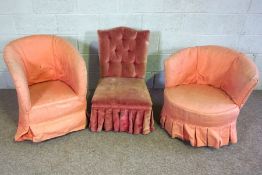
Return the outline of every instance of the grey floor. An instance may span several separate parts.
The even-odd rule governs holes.
[[[156,121],[156,131],[148,135],[131,135],[124,133],[105,132],[97,133],[91,133],[88,129],[44,142],[35,144],[28,141],[16,143],[13,138],[16,131],[18,111],[17,106],[16,94],[14,90],[0,90],[0,174],[102,174],[188,174],[262,174],[262,91],[255,91],[251,96],[239,116],[237,129],[238,131],[238,143],[233,145],[226,146],[219,149],[205,148],[195,148],[177,139],[171,139],[164,130],[161,129]],[[163,99],[161,90],[151,92],[154,103],[155,120],[158,121],[159,113]]]

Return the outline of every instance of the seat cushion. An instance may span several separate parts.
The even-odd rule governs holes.
[[[30,122],[33,123],[46,122],[50,120],[56,119],[63,116],[68,115],[73,112],[75,112],[85,108],[85,105],[68,85],[61,81],[47,81],[45,82],[39,83],[29,86],[31,105],[32,107],[30,113]]]
[[[46,105],[51,103],[68,100],[70,99],[77,98],[77,97],[73,90],[67,85],[61,81],[49,81],[45,82],[39,83],[29,86],[29,87],[31,102],[31,104],[33,108],[38,107],[42,105]]]
[[[234,121],[238,115],[239,111],[239,108],[230,98],[224,91],[214,87],[207,85],[188,84],[190,85],[182,85],[165,89],[164,95],[165,99],[165,111],[175,118],[177,120],[183,121],[189,123],[197,125],[205,126],[209,127],[214,126],[218,126],[226,124]]]
[[[146,85],[144,79],[132,78],[122,78],[109,77],[105,78],[101,78],[99,83],[95,91],[92,101],[92,105],[96,106],[97,105],[112,105],[133,105],[152,106],[151,98]]]

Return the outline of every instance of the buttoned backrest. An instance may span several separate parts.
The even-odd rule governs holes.
[[[100,77],[125,77],[140,78],[144,78],[145,76],[147,60],[147,52],[149,36],[149,30],[138,31],[130,28],[122,27],[115,28],[107,30],[98,30],[99,42],[99,49],[100,71]]]

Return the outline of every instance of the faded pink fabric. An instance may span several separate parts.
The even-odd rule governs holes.
[[[146,69],[148,40],[149,31],[136,31],[136,30],[124,27],[120,27],[107,30],[98,30],[99,40],[100,74],[102,78],[100,80],[92,100],[92,108],[90,120],[90,127],[91,131],[100,131],[103,129],[106,131],[127,132],[133,134],[147,134],[153,130],[154,130],[154,124],[151,98],[145,83],[144,77]]]
[[[209,146],[217,148],[224,145],[237,142],[237,137],[236,124],[239,111],[258,82],[258,72],[256,66],[243,54],[230,49],[218,46],[199,46],[185,49],[173,55],[165,61],[165,81],[164,104],[161,116],[161,124],[172,137],[177,137],[190,142],[192,146]]]
[[[103,129],[106,131],[114,130],[115,131],[122,131],[137,134],[142,133],[147,134],[154,129],[153,125],[154,121],[153,122],[152,104],[149,92],[143,79],[133,78],[110,77],[106,77],[101,79],[96,90],[92,100],[92,110],[91,114],[90,125],[91,131],[100,131]]]
[[[138,31],[130,28],[122,27],[118,27],[113,29],[105,30],[98,30],[99,40],[99,51],[100,67],[100,71],[101,77],[123,77],[140,78],[144,78],[145,74],[147,59],[147,51],[149,36],[149,30]]]
[[[17,132],[15,136],[15,141],[31,140],[34,142],[38,142],[85,128],[86,122],[86,105],[87,83],[87,73],[84,60],[73,46],[68,42],[59,37],[51,35],[33,35],[15,40],[9,43],[4,50],[4,58],[13,79],[17,93],[19,108],[19,120]]]

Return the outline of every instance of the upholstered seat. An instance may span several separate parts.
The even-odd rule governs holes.
[[[75,93],[72,88],[63,82],[58,80],[59,81],[48,81],[40,83],[39,83],[29,86],[30,97],[31,101],[32,109],[31,114],[32,112],[31,119],[31,123],[34,124],[47,121],[52,120],[58,117],[58,116],[63,117],[64,117],[73,112],[76,111],[80,110],[82,108],[82,104],[80,100]],[[50,113],[56,113],[56,115],[50,115]]]
[[[185,49],[173,55],[165,61],[165,75],[166,79],[165,83],[164,100],[164,104],[161,115],[161,125],[173,138],[177,137],[190,142],[192,146],[209,146],[217,148],[224,145],[237,142],[237,137],[236,124],[240,109],[244,104],[258,81],[258,74],[255,66],[245,55],[230,49],[218,46],[203,46]]]
[[[233,119],[231,118],[227,118],[226,113],[232,114],[233,113],[235,117],[238,114],[239,110],[238,106],[237,106],[223,90],[207,85],[188,84],[190,85],[180,85],[175,87],[165,88],[164,95],[167,101],[171,103],[172,107],[171,111],[172,110],[176,113],[175,111],[182,110],[191,113],[190,117],[196,114],[200,114],[204,115],[196,118],[198,119],[191,118],[187,120],[199,122],[203,121],[203,123],[208,122],[204,118],[208,118],[216,120],[222,124],[224,120],[228,121]],[[183,120],[183,118],[180,119]],[[182,115],[177,115],[180,116]]]
[[[61,102],[78,99],[75,93],[71,88],[71,87],[61,81],[45,81],[47,82],[43,82],[39,83],[29,86],[30,97],[32,106],[33,109],[48,105],[52,105],[53,102]],[[43,93],[38,93],[41,92]]]
[[[90,127],[91,131],[100,131],[103,129],[106,131],[121,131],[136,134],[142,133],[143,134],[147,134],[154,129],[154,123],[152,109],[152,104],[150,96],[144,80],[147,60],[147,48],[149,36],[149,31],[136,31],[136,30],[124,27],[120,27],[108,30],[98,31],[99,39],[99,48],[100,74],[101,78],[93,96],[92,103],[92,108],[90,120]]]
[[[34,142],[38,142],[63,135],[78,130],[84,129],[86,125],[86,105],[87,83],[87,75],[85,63],[77,51],[71,44],[59,37],[48,35],[34,35],[14,40],[5,47],[4,54],[4,58],[14,81],[17,93],[19,108],[19,120],[17,132],[15,136],[15,141],[31,140]]]
[[[98,105],[108,105],[112,106],[117,105],[134,105],[132,106],[139,105],[147,106],[151,107],[152,105],[151,98],[145,83],[143,79],[131,78],[111,77],[107,77],[101,79],[96,89],[96,91],[95,95],[92,100],[92,102],[93,106]]]

